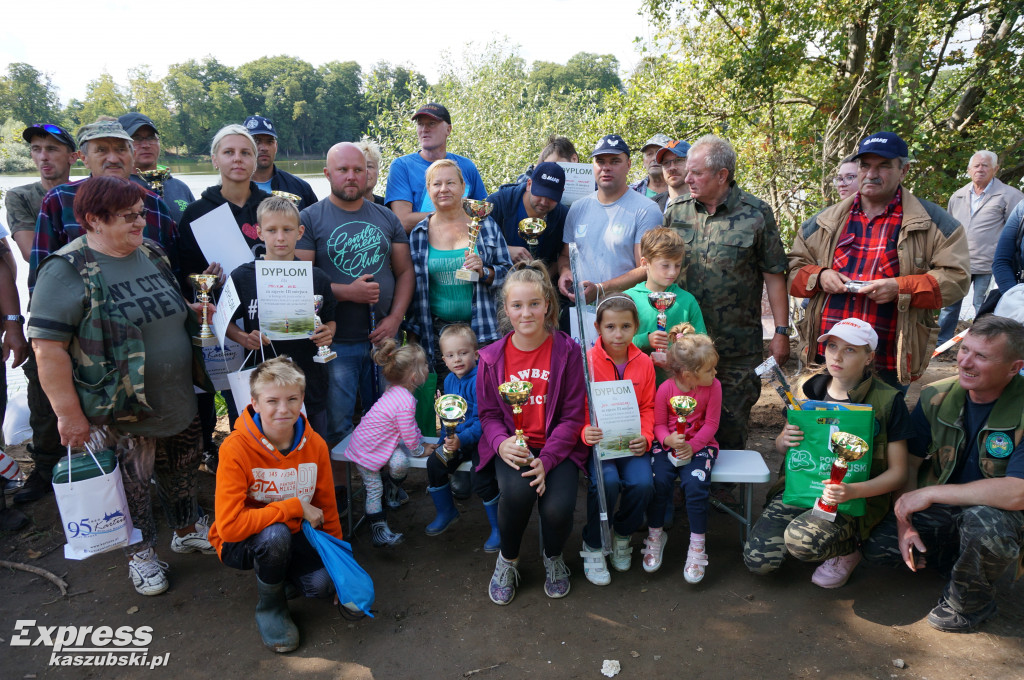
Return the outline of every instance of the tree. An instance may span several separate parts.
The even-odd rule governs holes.
[[[60,123],[64,121],[56,88],[52,83],[50,76],[39,71],[27,63],[16,62],[8,64],[7,75],[0,77],[0,119],[12,119],[20,121],[26,121],[30,124],[39,122]]]
[[[89,82],[86,88],[86,96],[80,109],[77,113],[76,125],[85,125],[93,122],[100,116],[104,115],[117,117],[129,111],[129,105],[130,101],[127,89],[117,84],[109,73],[104,72],[100,77]]]
[[[165,149],[178,146],[182,143],[175,119],[170,98],[162,81],[154,81],[148,66],[142,65],[129,70],[128,100],[130,110],[144,114],[152,120],[159,131],[161,146]]]
[[[533,63],[529,77],[530,86],[538,93],[550,93],[569,94],[572,90],[598,91],[622,89],[622,82],[618,74],[619,66],[618,59],[612,54],[601,55],[585,52],[580,52],[570,58],[564,66],[553,62],[537,61]]]
[[[358,140],[367,123],[366,104],[362,89],[362,73],[359,64],[353,61],[343,62],[332,61],[318,68],[322,84],[316,92],[316,107],[319,117],[317,128],[319,133],[316,143],[319,150],[325,151],[336,142]]]
[[[193,59],[183,63],[171,65],[164,83],[175,109],[181,141],[192,154],[207,154],[214,133],[223,126],[232,123],[241,123],[247,114],[240,98],[235,71],[219,62],[210,55],[199,62]]]

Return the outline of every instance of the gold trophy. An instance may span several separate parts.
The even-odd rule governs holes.
[[[170,171],[168,167],[159,164],[156,168],[149,170],[136,170],[136,173],[149,184],[150,189],[159,196],[163,197],[163,184],[170,176]]]
[[[834,484],[841,483],[847,472],[849,462],[857,461],[868,452],[869,446],[867,442],[858,436],[844,432],[833,432],[830,438],[830,449],[837,456],[831,468],[829,481]],[[822,498],[818,498],[812,510],[812,515],[834,522],[839,506],[825,503]]]
[[[298,195],[292,193],[280,190],[275,190],[271,191],[271,195],[286,199],[292,201],[294,205],[299,209],[301,204],[302,198]]]
[[[546,230],[546,221],[539,218],[527,218],[520,221],[518,225],[519,235],[526,241],[532,258],[534,257],[534,249],[539,243],[538,237]]]
[[[204,347],[214,346],[218,344],[217,340],[208,322],[208,310],[206,306],[210,301],[209,293],[217,283],[218,276],[210,274],[194,274],[189,276],[190,283],[198,294],[198,299],[203,305],[203,314],[199,334],[192,337],[193,345]]]
[[[686,418],[697,408],[697,401],[693,397],[685,395],[679,395],[669,398],[669,404],[673,411],[677,415],[676,428],[676,433],[684,436],[686,427]],[[684,461],[677,458],[673,450],[671,453],[671,461],[674,466],[678,467],[690,461],[688,459]]]
[[[468,409],[468,402],[462,397],[455,394],[445,394],[435,399],[435,410],[441,423],[445,429],[447,437],[454,436],[456,427],[464,420]],[[457,451],[449,451],[444,445],[435,449],[435,455],[447,466]]]
[[[475,250],[475,245],[479,235],[480,227],[480,220],[486,218],[493,209],[493,204],[483,200],[463,199],[463,208],[466,214],[471,217],[471,223],[468,228],[469,234],[469,243],[467,249],[467,255]],[[479,280],[480,274],[474,270],[468,269],[464,265],[455,272],[455,278],[461,280],[469,282],[475,282]]]
[[[533,386],[529,381],[509,381],[499,385],[499,391],[504,401],[512,408],[515,427],[516,445],[525,448],[529,448],[524,435],[522,417],[522,405],[528,403]],[[534,456],[530,455],[531,461]]]
[[[327,345],[318,347],[317,354],[313,357],[314,362],[324,364],[336,358],[336,353],[330,349]],[[323,295],[314,295],[313,298],[315,315],[314,316],[314,330],[322,325],[322,321],[319,313],[323,304]]]
[[[658,312],[656,321],[657,321],[657,331],[665,331],[667,328],[667,309],[673,306],[676,300],[676,294],[665,291],[660,292],[650,292],[648,295],[648,301]],[[664,363],[666,360],[666,352],[662,351],[656,351],[651,354],[652,360],[656,363]]]

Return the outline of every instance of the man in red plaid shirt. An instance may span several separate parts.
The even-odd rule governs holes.
[[[859,192],[820,213],[803,224],[789,255],[789,283],[791,295],[811,299],[800,327],[801,335],[800,358],[813,363],[825,351],[812,340],[824,329],[845,318],[854,317],[868,321],[878,333],[877,368],[881,378],[905,391],[910,382],[920,377],[928,365],[937,334],[934,311],[960,300],[965,296],[971,279],[965,229],[941,207],[912,195],[903,185],[910,157],[906,143],[893,132],[878,132],[860,141],[857,155]]]

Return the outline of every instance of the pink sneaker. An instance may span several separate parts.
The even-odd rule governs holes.
[[[850,554],[826,560],[815,571],[811,580],[817,586],[830,589],[839,588],[846,584],[852,573],[862,559],[862,553],[858,550]]]

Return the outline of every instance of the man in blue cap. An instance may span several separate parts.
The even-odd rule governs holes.
[[[243,124],[253,137],[257,145],[257,165],[252,180],[260,189],[268,193],[275,191],[282,191],[298,196],[300,200],[297,206],[300,211],[318,202],[318,198],[308,182],[290,173],[276,168],[275,161],[278,148],[278,132],[271,120],[263,116],[253,115],[246,118]]]
[[[686,177],[686,159],[691,145],[683,140],[671,140],[658,150],[656,157],[657,164],[662,168],[662,172],[667,189],[652,198],[665,213],[669,205],[677,200],[682,200],[690,195],[689,188],[685,181]]]
[[[643,166],[647,173],[642,179],[630,185],[631,189],[652,200],[659,194],[664,193],[667,189],[662,167],[657,159],[658,152],[671,141],[669,136],[663,133],[656,133],[641,148]]]
[[[169,168],[158,164],[161,148],[159,134],[154,122],[149,117],[137,112],[130,112],[119,117],[118,121],[132,138],[134,146],[135,170],[131,176],[132,181],[136,181],[162,198],[167,205],[171,216],[175,223],[180,223],[182,214],[189,204],[195,201],[193,193],[184,182],[171,176]]]
[[[505,185],[486,199],[495,206],[490,216],[501,226],[513,263],[531,259],[531,253],[526,242],[519,233],[519,222],[528,218],[543,219],[547,225],[544,231],[538,238],[539,244],[533,247],[534,256],[552,267],[556,263],[562,247],[562,234],[568,209],[560,203],[565,186],[565,172],[556,162],[542,162],[537,165],[525,183]]]
[[[880,378],[905,391],[911,382],[921,377],[928,365],[938,332],[933,312],[964,298],[970,282],[969,251],[964,227],[942,208],[912,195],[903,185],[910,159],[907,145],[895,132],[877,132],[860,141],[857,153],[859,192],[822,211],[802,226],[789,255],[789,291],[794,297],[811,298],[800,325],[801,341],[799,351],[804,362],[813,362],[825,352],[814,339],[842,318],[857,317],[873,325],[879,337],[875,361]]]

